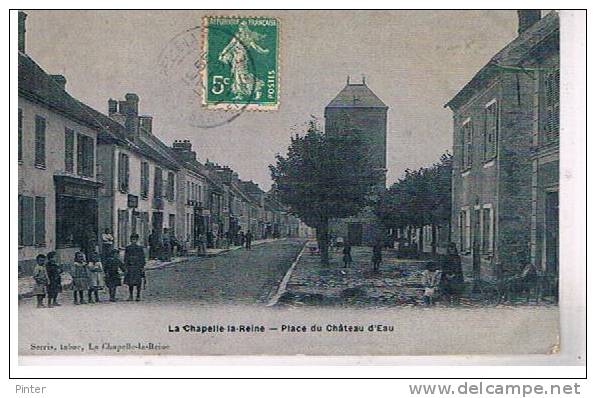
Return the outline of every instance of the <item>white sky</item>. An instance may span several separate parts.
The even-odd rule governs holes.
[[[128,91],[140,96],[140,113],[154,116],[154,133],[169,145],[176,139],[190,139],[201,161],[208,159],[228,165],[237,171],[242,179],[253,180],[267,190],[271,184],[268,167],[276,153],[285,153],[293,127],[302,125],[312,115],[322,118],[325,105],[343,88],[348,74],[357,82],[364,73],[368,85],[388,106],[388,183],[394,182],[406,168],[415,168],[432,163],[452,145],[451,111],[442,107],[494,54],[517,35],[517,16],[515,11],[329,11],[325,12],[283,11],[235,12],[234,14],[277,16],[281,19],[281,108],[274,112],[245,113],[230,123],[216,128],[205,129],[197,126],[197,121],[208,121],[219,116],[200,109],[200,99],[180,77],[164,74],[158,63],[160,54],[177,34],[199,25],[202,11],[29,11],[27,21],[27,51],[48,73],[64,74],[67,79],[67,91],[76,98],[107,114],[107,98],[122,99]],[[197,42],[196,53],[190,53],[187,61],[199,56],[199,47]]]

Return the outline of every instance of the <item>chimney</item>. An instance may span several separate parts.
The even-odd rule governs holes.
[[[151,134],[152,134],[152,117],[150,116],[140,116],[139,118],[139,122],[140,128]]]
[[[115,100],[111,98],[108,101],[108,113],[110,117],[115,114],[118,113],[118,101]]]
[[[18,14],[18,48],[19,52],[25,53],[26,48],[25,43],[26,45],[26,21],[27,15],[24,11],[19,11]]]
[[[183,160],[188,162],[192,161],[196,161],[196,152],[192,151],[192,143],[188,140],[175,140],[173,144],[172,143],[172,148],[178,157]]]
[[[67,82],[66,78],[62,75],[50,75],[50,77],[53,81],[55,84],[59,86],[61,90],[65,91],[66,82]]]
[[[138,116],[138,110],[139,98],[136,94],[132,93],[127,93],[125,96],[125,101],[127,109],[127,111],[122,113],[124,113],[128,115],[131,115]]]
[[[531,10],[526,9],[517,11],[518,15],[518,34],[521,34],[541,19],[541,10]]]
[[[126,93],[124,101],[119,101],[119,113],[124,116],[124,124],[127,131],[128,138],[134,141],[138,137],[139,127],[138,108],[139,98],[136,94],[132,93]]]

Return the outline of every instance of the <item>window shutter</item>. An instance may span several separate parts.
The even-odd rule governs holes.
[[[35,229],[34,233],[35,237],[35,245],[45,245],[45,197],[35,197]]]
[[[45,167],[45,138],[46,122],[44,118],[36,115],[35,132],[35,165],[38,166]]]
[[[94,153],[95,149],[94,140],[92,137],[86,137],[85,144],[85,164],[86,166],[85,175],[89,177],[94,177]]]
[[[23,245],[23,219],[25,212],[24,214],[23,203],[23,197],[22,195],[18,195],[18,245],[21,246]]]
[[[74,132],[70,129],[66,128],[65,131],[65,171],[72,173],[74,166]]]
[[[128,191],[129,187],[129,179],[130,175],[129,170],[129,159],[128,155],[125,155],[125,190]]]
[[[119,154],[118,159],[118,188],[121,192],[123,189],[123,185],[124,181],[123,174],[123,166],[124,168],[123,159],[123,154]]]
[[[22,220],[22,244],[25,246],[32,246],[34,243],[34,201],[33,197],[26,196],[22,196],[22,210],[21,214]]]
[[[19,108],[18,111],[18,160],[22,162],[22,145],[23,131],[22,133],[23,125],[23,118],[22,109]]]

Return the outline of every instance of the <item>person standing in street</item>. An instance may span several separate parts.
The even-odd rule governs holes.
[[[120,271],[125,272],[125,268],[124,265],[118,256],[120,252],[116,249],[113,249],[108,256],[105,261],[103,265],[106,286],[108,289],[110,303],[117,301],[116,296],[116,290],[119,285],[120,287],[122,283]]]
[[[61,306],[57,301],[58,294],[62,291],[61,276],[63,271],[61,265],[57,263],[56,259],[57,255],[55,251],[52,251],[47,254],[47,262],[46,267],[48,278],[48,307]]]
[[[105,258],[109,256],[114,246],[114,238],[111,232],[110,228],[105,228],[104,232],[101,236],[102,246],[101,256]]]
[[[148,238],[149,248],[149,259],[153,259],[157,258],[158,254],[157,252],[158,242],[158,238],[157,233],[153,230],[152,230]]]
[[[43,254],[39,254],[36,258],[36,264],[34,268],[33,273],[34,284],[33,293],[36,297],[37,303],[37,308],[44,308],[45,306],[43,302],[47,292],[48,282],[48,277],[46,267],[46,256]]]
[[[344,268],[347,268],[352,262],[351,249],[351,245],[349,241],[347,240],[346,239],[344,244],[343,251],[343,258]]]
[[[90,283],[89,282],[90,277],[88,268],[85,256],[82,252],[75,252],[74,262],[71,271],[73,290],[73,301],[75,305],[85,304],[84,297],[84,292],[88,291]]]
[[[426,264],[425,269],[422,274],[422,284],[424,288],[423,295],[423,301],[426,306],[430,306],[434,305],[435,299],[438,295],[439,284],[441,280],[441,275],[442,273],[437,265],[434,262],[430,261]]]
[[[141,301],[141,289],[145,273],[144,269],[146,262],[144,252],[144,248],[138,244],[139,235],[135,233],[130,236],[131,244],[126,247],[125,252],[124,261],[126,272],[124,282],[129,287],[129,294],[128,301],[132,301],[134,289],[136,286],[136,301]]]
[[[99,303],[99,290],[103,288],[104,284],[103,271],[102,263],[99,261],[99,257],[96,252],[92,252],[89,259],[88,266],[90,278],[89,279],[88,300],[89,304],[94,302]]]
[[[383,245],[381,242],[377,242],[373,247],[372,256],[373,271],[378,271],[381,263],[382,261],[382,249]]]
[[[463,271],[461,261],[456,244],[452,241],[448,246],[446,255],[443,262],[442,273],[442,282],[443,292],[448,300],[449,304],[459,304],[460,296],[463,292],[464,282]]]
[[[162,236],[161,249],[161,253],[160,260],[165,261],[169,261],[171,260],[172,252],[172,241],[168,228],[164,228]]]
[[[252,248],[252,238],[253,238],[252,234],[250,230],[248,230],[245,236],[245,239],[246,249],[249,250]]]

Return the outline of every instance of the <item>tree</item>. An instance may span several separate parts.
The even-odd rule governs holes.
[[[451,211],[451,184],[452,156],[447,153],[442,155],[440,161],[429,167],[423,167],[417,170],[406,169],[404,177],[400,179],[381,195],[375,210],[377,215],[387,228],[401,228],[409,226],[419,228],[418,251],[422,251],[422,227],[429,224],[434,225],[449,223]]]
[[[276,155],[276,165],[269,165],[274,185],[274,189],[280,202],[287,206],[290,212],[298,217],[308,225],[316,229],[322,264],[328,264],[328,232],[330,219],[343,218],[358,214],[369,202],[369,194],[373,186],[379,183],[379,172],[372,169],[366,157],[365,151],[356,150],[364,144],[358,132],[353,130],[339,134],[329,135],[322,132],[314,119],[310,119],[305,135],[296,135],[292,138],[286,156]]]

